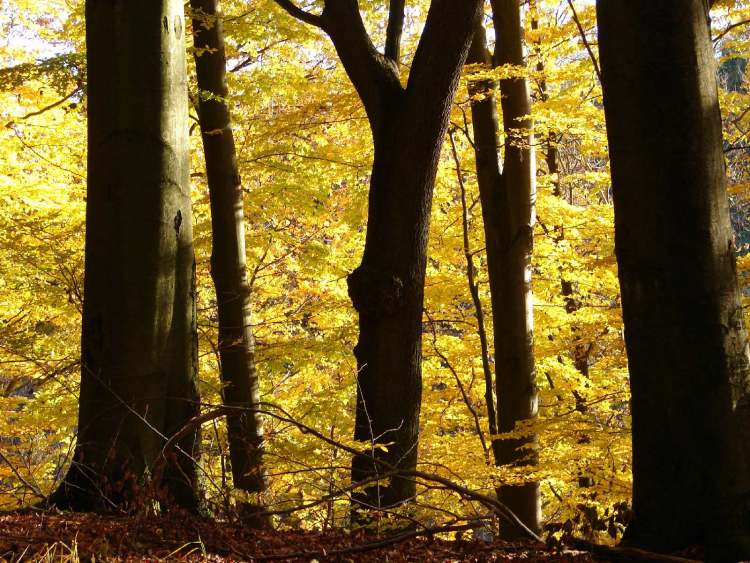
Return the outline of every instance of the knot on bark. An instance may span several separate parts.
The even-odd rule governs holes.
[[[395,275],[366,266],[360,266],[347,277],[348,292],[355,309],[362,315],[378,318],[394,315],[402,306],[404,291],[403,281]]]

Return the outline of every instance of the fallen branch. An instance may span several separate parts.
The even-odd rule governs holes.
[[[587,551],[597,556],[606,557],[608,561],[621,562],[661,563],[659,562],[672,563],[698,563],[700,561],[671,555],[660,554],[636,548],[628,547],[610,546],[600,545],[576,538],[572,538],[565,542],[574,547],[581,550]]]
[[[328,558],[356,553],[360,553],[379,549],[421,536],[433,536],[434,534],[467,531],[475,526],[471,524],[464,525],[453,525],[406,532],[389,537],[382,540],[354,546],[347,548],[335,550],[311,551],[305,551],[282,554],[275,554],[264,556],[252,556],[253,561],[264,561],[317,558],[322,557]]]

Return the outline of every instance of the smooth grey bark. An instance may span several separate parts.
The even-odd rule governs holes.
[[[392,18],[403,18],[403,3],[391,2],[388,57],[378,52],[367,34],[356,0],[327,0],[321,16],[303,12],[288,0],[275,0],[291,14],[322,29],[329,35],[348,75],[363,102],[372,131],[375,153],[370,185],[366,242],[361,264],[348,278],[349,294],[359,315],[359,340],[354,351],[358,367],[355,439],[369,443],[391,443],[387,452],[370,446],[352,461],[352,479],[356,482],[387,471],[386,467],[413,470],[417,462],[421,392],[422,322],[426,253],[432,197],[437,166],[454,95],[479,11],[481,0],[432,0],[405,88],[399,80],[395,34],[400,34],[400,26]],[[388,484],[373,486],[357,497],[358,502],[377,507],[397,505],[412,498],[416,490],[414,479],[393,477]]]
[[[183,8],[180,0],[87,0],[86,5],[86,32],[88,75],[88,175],[80,405],[77,442],[73,463],[63,484],[50,500],[61,507],[84,510],[133,508],[141,500],[140,488],[156,464],[163,468],[162,483],[172,501],[194,510],[198,503],[195,466],[198,446],[198,430],[186,434],[166,464],[158,462],[167,437],[181,429],[198,410],[195,293],[195,263],[193,254],[189,173],[187,98]]]
[[[533,239],[536,164],[529,115],[531,111],[527,81],[523,78],[508,78],[499,82],[505,139],[502,172],[499,159],[499,130],[495,98],[496,84],[487,81],[470,84],[471,94],[485,94],[471,103],[477,175],[486,241],[487,262],[492,308],[494,337],[498,432],[503,433],[513,431],[518,423],[537,417],[537,391],[533,349],[533,299],[531,289],[531,258]],[[523,31],[518,2],[514,0],[497,0],[492,2],[496,41],[494,62],[488,51],[484,28],[481,24],[476,27],[468,62],[477,64],[526,66],[523,51]],[[498,488],[498,498],[535,532],[541,530],[541,498],[538,482],[533,481],[520,485],[503,485]],[[537,434],[531,433],[519,438],[494,440],[492,445],[496,465],[533,466],[537,463]],[[524,535],[519,528],[506,525],[501,528],[501,535],[508,540]]]
[[[715,63],[704,0],[599,0],[597,8],[605,110],[612,172],[616,243],[632,398],[633,444],[633,505],[635,517],[626,534],[627,543],[657,551],[673,551],[692,544],[707,543],[709,560],[735,561],[750,558],[750,456],[748,436],[750,429],[750,376],[748,348],[736,275],[735,251],[729,217]]]
[[[224,405],[238,407],[238,414],[228,417],[227,426],[233,483],[236,488],[251,493],[262,493],[267,487],[267,479],[263,463],[263,421],[257,411],[260,398],[258,376],[255,361],[255,345],[252,329],[250,291],[246,270],[245,233],[243,195],[227,99],[229,94],[226,79],[226,57],[221,19],[218,9],[218,0],[192,0],[194,46],[200,49],[195,55],[199,100],[198,105],[211,209],[212,239],[211,272],[216,292],[218,309],[220,372],[223,385],[222,396]],[[243,507],[249,522],[260,525],[264,522],[252,522],[255,503],[249,503]]]

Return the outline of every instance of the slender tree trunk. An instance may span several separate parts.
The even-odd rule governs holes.
[[[533,350],[533,308],[531,288],[531,256],[532,252],[536,171],[530,120],[530,101],[526,79],[517,78],[500,80],[501,100],[505,138],[503,172],[498,159],[499,135],[494,96],[495,85],[487,82],[471,85],[472,93],[485,92],[485,97],[472,103],[472,116],[478,180],[484,222],[494,331],[498,428],[500,433],[513,431],[519,422],[531,420],[537,416],[537,394]],[[515,0],[493,1],[493,13],[497,40],[495,64],[525,65],[522,49],[523,35],[518,4]],[[498,488],[498,497],[532,530],[539,531],[541,526],[541,502],[538,482],[532,481],[521,485],[503,485]],[[493,451],[497,465],[532,466],[537,463],[536,434],[532,433],[519,438],[493,440]],[[484,28],[480,24],[475,33],[468,62],[491,65],[492,61],[487,50]],[[520,530],[506,526],[500,531],[504,538],[518,537]]]
[[[219,331],[219,350],[224,404],[242,409],[257,409],[259,405],[259,384],[255,361],[255,350],[250,313],[250,292],[246,272],[245,235],[243,196],[227,102],[226,61],[222,25],[218,9],[218,0],[191,0],[197,79],[199,91],[199,113],[211,206],[212,236],[211,272],[217,296]],[[228,417],[227,424],[233,483],[236,488],[251,493],[262,493],[267,487],[263,461],[263,430],[260,415],[251,411]]]
[[[747,343],[736,276],[735,252],[725,189],[725,170],[714,55],[707,22],[708,15],[705,0],[630,0],[600,0],[597,5],[605,109],[612,171],[616,244],[632,395],[634,504],[635,518],[627,532],[628,543],[659,551],[672,551],[695,543],[708,543],[708,560],[736,561],[750,558],[750,455],[748,437],[750,430],[750,374]]]
[[[195,266],[192,243],[183,6],[179,0],[87,0],[86,5],[88,75],[88,172],[85,288],[82,333],[82,367],[78,437],[73,463],[65,481],[50,501],[67,508],[84,509],[130,508],[139,501],[138,489],[161,454],[167,436],[180,430],[199,408],[196,375]],[[163,475],[165,486],[173,500],[187,508],[197,507],[195,460],[198,446],[197,430],[184,436]]]

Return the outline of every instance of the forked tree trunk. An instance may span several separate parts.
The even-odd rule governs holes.
[[[87,0],[86,5],[88,80],[88,177],[81,380],[78,437],[73,463],[63,484],[50,500],[59,506],[81,510],[129,508],[138,503],[139,488],[160,456],[167,437],[181,429],[198,410],[195,298],[195,263],[193,254],[188,152],[187,98],[183,8],[180,0]],[[179,505],[194,509],[197,505],[195,461],[198,446],[197,431],[186,434],[170,457],[163,476],[168,493]]]
[[[424,29],[412,63],[406,88],[402,86],[398,72],[401,34],[405,3],[401,0],[390,1],[385,55],[377,51],[366,30],[357,0],[326,0],[320,16],[303,11],[290,0],[274,0],[290,14],[327,32],[366,110],[373,135],[375,153],[370,186],[366,242],[362,263],[348,278],[349,294],[359,315],[360,336],[354,351],[358,366],[355,438],[371,445],[352,460],[352,479],[357,482],[396,469],[414,469],[417,462],[421,392],[421,338],[427,239],[435,175],[452,102],[482,0],[432,0]],[[416,488],[412,479],[394,477],[388,482],[369,487],[354,499],[373,507],[394,506],[413,498]]]
[[[635,518],[627,532],[628,543],[653,550],[670,551],[706,541],[709,560],[735,561],[750,558],[750,521],[747,510],[750,503],[750,375],[747,343],[736,276],[735,251],[729,217],[714,55],[707,20],[705,0],[600,0],[597,5],[605,109],[613,181],[616,245],[632,394],[634,506]]]
[[[235,143],[231,127],[226,78],[226,62],[223,33],[217,0],[191,0],[197,80],[199,91],[199,114],[211,207],[212,237],[211,272],[215,287],[218,305],[220,372],[223,385],[222,395],[224,404],[238,408],[238,414],[228,417],[227,424],[233,483],[236,488],[249,493],[262,493],[266,488],[266,477],[263,465],[263,430],[260,415],[252,410],[259,407],[259,384],[255,361],[255,350],[250,313],[250,292],[246,272],[245,231],[242,187],[236,157]],[[244,507],[251,510],[258,502],[248,502]]]
[[[355,438],[364,442],[391,443],[387,452],[374,449],[353,460],[353,480],[358,481],[384,470],[370,458],[381,459],[394,466],[413,470],[417,462],[422,383],[421,378],[423,298],[430,216],[435,176],[457,82],[468,48],[477,2],[468,2],[463,6],[450,5],[450,1],[434,0],[406,90],[391,87],[381,113],[370,116],[375,148],[375,156],[369,193],[368,228],[362,264],[348,277],[350,297],[359,314],[360,336],[355,351],[358,368],[358,385]],[[369,487],[364,501],[375,506],[391,506],[412,498],[416,492],[414,480],[394,478],[387,487]],[[439,37],[443,38],[440,67],[445,71],[432,73],[424,66],[428,50]]]
[[[473,94],[483,93],[485,97],[471,102],[477,174],[486,240],[488,272],[493,313],[498,429],[501,433],[513,431],[518,423],[534,419],[537,415],[537,395],[533,350],[533,306],[531,288],[531,258],[533,234],[536,169],[530,119],[530,99],[525,78],[510,78],[499,81],[505,138],[503,172],[498,159],[499,134],[494,95],[495,83],[484,81],[470,86]],[[496,37],[495,64],[524,66],[523,33],[518,3],[514,0],[497,0],[492,3]],[[538,482],[531,481],[521,485],[503,485],[498,488],[498,497],[531,529],[538,532],[541,526],[541,502]],[[497,439],[493,441],[493,451],[497,465],[534,466],[537,462],[536,433],[529,433],[516,439]],[[488,53],[484,28],[479,24],[475,32],[469,58],[470,63],[492,65],[492,59]],[[517,537],[523,533],[514,527],[502,526],[501,535],[508,539]]]

